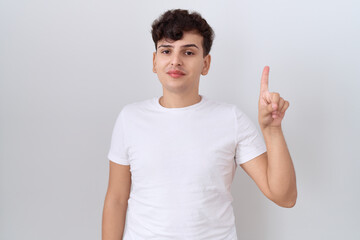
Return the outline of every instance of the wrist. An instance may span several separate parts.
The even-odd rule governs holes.
[[[281,124],[280,126],[272,127],[271,126],[265,127],[261,127],[261,130],[264,135],[267,134],[274,134],[282,132],[282,129]]]

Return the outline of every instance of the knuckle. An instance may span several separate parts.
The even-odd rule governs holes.
[[[279,100],[280,98],[280,94],[275,92],[273,93],[272,94],[273,99]]]

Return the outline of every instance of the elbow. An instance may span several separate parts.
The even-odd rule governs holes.
[[[280,200],[282,201],[273,201],[279,206],[285,208],[292,208],[296,205],[297,197],[297,191],[296,191],[291,195],[292,196],[285,199]]]
[[[292,208],[294,207],[296,203],[296,198],[295,200],[289,201],[275,202],[274,200],[274,204],[275,203],[279,206],[285,208]]]
[[[295,193],[295,195],[290,201],[289,200],[285,206],[282,207],[286,208],[292,208],[296,205],[297,197],[297,193]]]
[[[296,202],[296,200],[292,201],[286,203],[278,204],[280,206],[284,208],[293,208],[295,206]]]

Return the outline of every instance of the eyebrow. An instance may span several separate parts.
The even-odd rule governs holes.
[[[199,47],[197,45],[193,44],[187,44],[185,45],[180,46],[183,48],[194,47],[195,47],[199,49]],[[167,45],[163,44],[161,45],[157,48],[164,47],[168,47],[172,48],[175,46],[171,45]]]

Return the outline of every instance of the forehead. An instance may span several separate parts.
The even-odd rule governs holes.
[[[196,44],[199,48],[202,48],[202,44],[203,38],[199,33],[192,31],[190,32],[183,32],[183,35],[181,39],[177,40],[176,41],[171,39],[163,38],[158,41],[158,44],[168,43],[172,45],[192,44]]]

